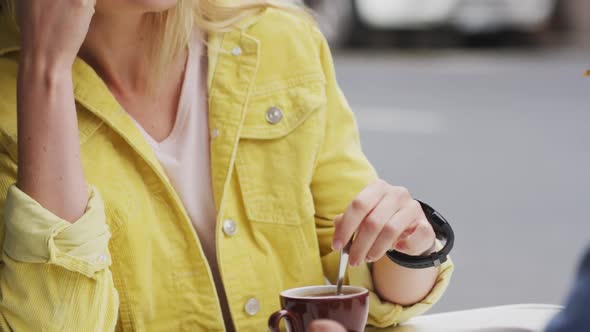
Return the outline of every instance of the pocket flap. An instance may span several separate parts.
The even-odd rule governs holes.
[[[296,128],[312,113],[320,107],[326,104],[326,99],[324,83],[323,81],[306,82],[300,85],[253,96],[248,106],[247,112],[240,138],[251,139],[276,139],[287,135]],[[273,112],[274,107],[274,116],[269,117],[269,112]]]

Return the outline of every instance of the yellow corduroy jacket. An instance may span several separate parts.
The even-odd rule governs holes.
[[[19,47],[17,34],[5,25],[0,28],[0,243],[2,249],[0,271],[0,331],[223,331],[224,326],[214,282],[197,236],[178,196],[145,139],[92,68],[77,58],[73,72],[84,173],[92,191],[85,215],[73,225],[55,216],[14,186],[17,170],[16,83]],[[232,319],[238,331],[265,331],[268,316],[279,307],[279,291],[293,287],[322,284],[335,278],[338,256],[330,248],[334,219],[365,186],[376,178],[376,173],[361,151],[355,119],[338,87],[329,48],[321,34],[310,21],[275,9],[266,9],[261,15],[247,20],[230,32],[209,36],[208,56],[209,128],[217,134],[211,136],[212,182],[217,213],[216,239],[219,267],[230,305]],[[452,263],[443,264],[434,288],[424,300],[408,308],[383,301],[371,292],[369,324],[385,327],[421,314],[440,298],[450,280]],[[348,283],[373,289],[370,265],[349,269]],[[224,220],[233,220],[238,228],[235,234],[223,232]],[[275,106],[283,112],[281,118],[267,119],[267,110]]]

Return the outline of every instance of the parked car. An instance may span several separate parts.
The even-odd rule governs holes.
[[[430,30],[443,27],[452,28],[463,35],[474,35],[507,30],[526,32],[533,32],[546,24],[554,16],[559,0],[305,0],[306,4],[315,11],[320,26],[332,44],[339,45],[346,43],[361,28],[364,34],[379,31],[414,30]]]

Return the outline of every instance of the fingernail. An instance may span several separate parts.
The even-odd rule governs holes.
[[[373,262],[373,258],[372,258],[368,256],[367,256],[365,260],[366,262],[371,263]]]
[[[340,250],[342,247],[342,242],[339,240],[334,240],[334,241],[332,245],[332,249],[335,250]]]

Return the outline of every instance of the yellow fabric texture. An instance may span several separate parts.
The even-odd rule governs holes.
[[[0,269],[0,331],[223,331],[224,327],[214,283],[197,236],[179,198],[142,135],[91,67],[78,58],[74,64],[73,75],[78,114],[83,166],[91,195],[85,215],[72,225],[47,211],[15,186],[17,165],[16,84],[19,45],[17,35],[5,26],[0,27],[0,216],[0,245],[2,249]],[[354,117],[337,85],[332,59],[324,38],[310,21],[270,8],[231,31],[209,36],[209,127],[220,133],[211,139],[212,182],[218,215],[216,238],[220,272],[227,292],[233,321],[238,331],[264,331],[270,314],[280,308],[278,293],[284,289],[325,283],[324,275],[334,282],[338,256],[329,249],[334,231],[332,219],[344,210],[357,193],[378,176],[362,152]],[[452,262],[443,265],[433,291],[422,301],[408,308],[386,302],[371,292],[369,324],[381,327],[399,323],[425,311],[444,293],[452,273]],[[373,289],[370,265],[349,269],[348,283]],[[278,106],[284,117],[275,125],[266,120],[266,110]],[[222,225],[227,218],[237,222],[237,234],[225,235]],[[260,302],[260,310],[254,316],[247,313],[244,306],[251,298]]]

